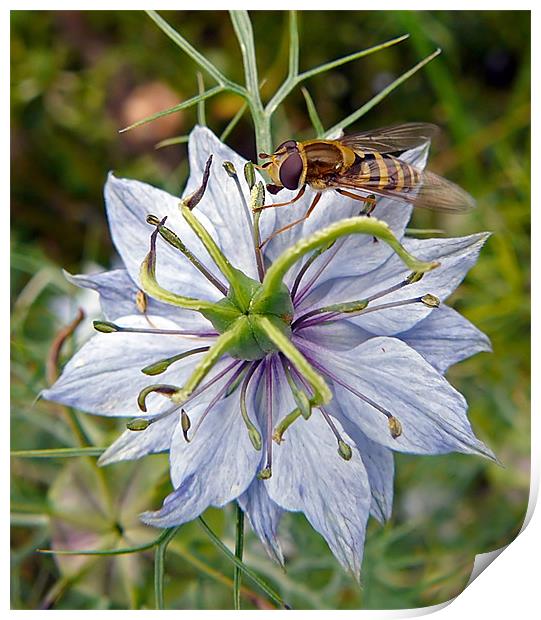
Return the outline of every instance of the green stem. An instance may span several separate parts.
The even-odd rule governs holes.
[[[236,529],[235,558],[236,556],[242,563],[244,542],[244,513],[237,503],[236,510]],[[239,610],[241,609],[241,582],[242,574],[238,566],[234,566],[234,573],[233,585],[234,595],[234,609]]]
[[[442,52],[438,49],[421,61],[390,84],[357,110],[329,129],[326,132],[324,137],[328,137],[349,126],[363,116],[399,86]]]
[[[84,456],[100,456],[107,448],[91,447],[80,447],[78,448],[69,448],[25,450],[13,451],[9,454],[13,457],[24,458],[60,458]]]
[[[206,71],[222,86],[230,84],[230,81],[206,58],[196,49],[181,35],[173,28],[155,11],[150,10],[146,13],[166,35],[188,55],[202,68]]]
[[[164,530],[164,532],[154,540],[144,544],[135,546],[115,549],[91,550],[65,550],[43,549],[37,549],[39,553],[51,555],[61,555],[65,556],[76,555],[103,555],[124,555],[147,550],[159,545],[167,538],[171,531],[172,530]]]
[[[180,528],[176,527],[166,531],[157,545],[155,551],[154,582],[156,609],[160,610],[164,609],[164,566],[166,549],[168,545],[177,533]]]
[[[275,602],[281,607],[285,609],[289,608],[281,597],[256,574],[250,569],[231,552],[211,529],[202,517],[199,517],[199,521],[202,527],[207,534],[214,545],[242,572]]]
[[[435,261],[426,262],[418,260],[407,251],[394,235],[386,223],[375,218],[361,216],[342,220],[322,229],[307,237],[300,240],[281,254],[268,269],[260,290],[257,294],[258,299],[264,299],[276,293],[279,289],[287,272],[302,256],[311,251],[334,241],[343,236],[351,234],[363,234],[376,237],[386,242],[412,271],[424,273],[437,267],[439,263]],[[257,299],[253,299],[252,308],[257,311]]]

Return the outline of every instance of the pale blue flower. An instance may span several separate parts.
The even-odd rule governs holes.
[[[475,436],[467,418],[467,402],[443,376],[448,367],[480,351],[491,350],[488,338],[451,308],[419,301],[427,293],[442,301],[452,293],[476,261],[487,234],[477,234],[461,238],[416,240],[403,238],[412,208],[388,199],[380,199],[373,215],[386,221],[408,250],[422,259],[440,261],[441,266],[414,283],[405,283],[409,271],[386,244],[358,236],[340,240],[315,260],[300,278],[303,261],[289,271],[285,283],[294,294],[293,342],[331,386],[334,396],[329,404],[288,426],[281,443],[272,447],[272,477],[262,480],[256,475],[269,464],[269,440],[274,429],[297,406],[286,376],[287,363],[279,352],[250,363],[224,355],[194,394],[180,408],[155,392],[147,396],[149,427],[139,433],[127,429],[99,460],[104,465],[168,450],[173,490],[160,510],[142,514],[144,523],[166,528],[195,519],[208,507],[238,501],[268,552],[279,562],[284,562],[276,531],[283,511],[301,511],[324,538],[341,565],[358,577],[369,513],[382,522],[390,517],[393,497],[393,451],[421,454],[442,454],[454,451],[492,456],[492,452]],[[148,251],[149,227],[145,219],[150,213],[167,218],[167,224],[219,281],[222,277],[178,211],[178,198],[145,184],[110,176],[104,189],[112,237],[125,268],[99,274],[69,277],[77,285],[98,290],[106,319],[124,327],[143,331],[97,334],[69,361],[57,383],[43,396],[96,415],[141,417],[136,398],[150,378],[140,370],[155,362],[197,348],[211,346],[217,335],[212,325],[199,314],[149,299],[144,309],[139,292],[139,268]],[[191,135],[189,146],[191,176],[185,192],[190,194],[200,183],[205,160],[213,153],[214,165],[204,198],[197,207],[197,216],[233,265],[254,279],[257,275],[251,225],[234,180],[220,166],[228,160],[241,172],[245,162],[207,129],[197,128]],[[224,295],[173,247],[159,239],[157,272],[161,286],[179,294],[215,301]],[[308,221],[273,239],[265,248],[265,259],[270,262],[294,241],[339,219],[359,213],[359,203],[328,192]],[[301,215],[312,197],[310,192],[294,206],[263,211],[262,238]],[[199,356],[195,354],[175,362],[160,375],[160,383],[181,385],[190,375]],[[369,306],[355,315],[316,313],[317,308],[358,299],[371,299]],[[248,417],[263,439],[262,450],[255,449],[240,411],[243,389]],[[404,153],[403,158],[424,168],[428,150],[427,146]],[[352,447],[349,461],[337,452],[337,439]],[[180,413],[184,407],[191,422],[189,443]],[[293,369],[289,370],[298,388],[303,388],[303,378]]]

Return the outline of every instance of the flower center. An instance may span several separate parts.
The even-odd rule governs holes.
[[[293,317],[293,305],[290,294],[286,286],[282,284],[278,290],[267,295],[263,292],[261,283],[237,271],[237,285],[235,290],[231,289],[227,296],[215,305],[229,311],[223,314],[210,310],[201,312],[211,323],[219,334],[225,334],[235,323],[238,329],[238,338],[228,352],[233,358],[249,361],[261,359],[270,353],[278,351],[277,347],[269,338],[261,327],[258,318],[267,317],[279,331],[289,339],[291,335],[291,324]]]

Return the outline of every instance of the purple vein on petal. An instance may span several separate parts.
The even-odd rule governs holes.
[[[243,363],[239,363],[236,369],[220,389],[215,396],[210,402],[200,417],[192,433],[191,439],[193,439],[205,418],[212,409],[223,397],[230,387],[243,371],[249,364],[247,361]]]
[[[335,247],[330,249],[316,272],[311,278],[297,294],[293,301],[294,305],[299,305],[309,293],[321,275],[338,253],[344,244],[344,238],[335,243]]]

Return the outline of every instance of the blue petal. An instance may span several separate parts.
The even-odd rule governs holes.
[[[383,297],[373,302],[373,306],[385,303],[414,298],[429,293],[436,295],[442,302],[454,291],[477,260],[480,251],[488,236],[487,232],[459,238],[419,240],[413,239],[405,240],[405,246],[415,256],[423,260],[440,260],[441,266],[425,274],[421,280]],[[381,267],[357,278],[337,278],[324,284],[313,292],[301,305],[303,310],[308,310],[314,307],[366,298],[401,282],[410,273],[403,263],[394,253]],[[408,330],[421,320],[427,317],[433,310],[419,303],[367,313],[351,319],[355,324],[374,334],[381,335],[394,335]]]
[[[366,470],[353,441],[343,432],[343,438],[352,448],[352,458],[347,462],[339,456],[335,437],[319,411],[315,410],[308,420],[299,419],[286,431],[284,441],[278,446],[273,446],[273,462],[272,477],[264,482],[271,499],[285,510],[303,512],[313,527],[324,537],[333,553],[342,566],[358,580],[362,561],[366,526],[371,502],[370,487]],[[295,407],[282,370],[278,371],[275,385],[273,415],[277,422]],[[335,424],[341,432],[340,423],[336,420]]]
[[[108,218],[113,242],[124,263],[133,281],[138,284],[141,264],[149,250],[150,235],[154,229],[146,222],[147,215],[152,214],[160,219],[167,217],[166,225],[174,231],[207,268],[221,279],[214,264],[210,259],[200,241],[181,215],[179,209],[179,199],[159,189],[138,181],[117,178],[110,173],[105,188],[105,198]],[[158,237],[157,254],[157,279],[164,288],[186,296],[214,300],[219,299],[222,295],[186,257],[163,240]],[[203,213],[198,215],[212,237],[216,236],[216,231]]]
[[[43,397],[94,414],[110,416],[139,416],[141,413],[137,405],[137,396],[142,389],[152,383],[167,383],[181,385],[190,375],[201,354],[188,357],[175,363],[158,377],[150,377],[142,373],[141,369],[150,364],[197,347],[212,346],[214,338],[196,338],[184,336],[118,332],[105,334],[99,333],[89,340],[72,358],[65,367],[60,377],[52,387],[42,393]],[[171,407],[170,400],[152,393],[147,400],[148,411],[154,414],[160,413]],[[146,318],[138,316],[119,319],[117,323],[127,327],[148,328],[149,324]],[[159,317],[149,317],[155,327],[167,329],[179,329],[174,322]]]
[[[190,165],[190,177],[183,195],[188,195],[200,186],[203,169],[209,156],[213,155],[213,163],[207,189],[203,198],[197,207],[197,217],[205,216],[212,224],[214,232],[213,237],[233,265],[249,277],[257,278],[257,273],[252,228],[252,215],[249,209],[249,190],[244,178],[244,167],[247,161],[221,142],[208,128],[197,127],[191,132],[188,146]],[[261,236],[263,240],[271,233],[274,225],[274,209],[268,209],[263,212],[260,225]],[[223,164],[226,160],[232,162],[236,168],[247,209],[241,199],[235,181],[224,171]],[[256,172],[257,181],[262,180],[261,176]]]
[[[268,494],[265,482],[256,478],[248,488],[245,493],[238,498],[238,502],[241,508],[247,515],[252,528],[261,541],[269,555],[280,564],[283,565],[284,561],[283,555],[277,535],[277,530],[283,511],[276,503],[271,500]]]
[[[140,290],[131,278],[127,270],[120,269],[100,273],[73,275],[64,271],[64,275],[72,283],[77,286],[94,290],[99,293],[101,306],[105,317],[109,320],[114,320],[120,317],[141,314],[136,302],[136,295]],[[186,330],[212,329],[209,322],[196,312],[181,309],[155,300],[147,296],[146,315],[159,316],[171,319],[181,326]]]
[[[480,352],[492,350],[489,338],[455,310],[443,305],[437,311],[431,313],[412,328],[397,336],[416,350],[443,375],[449,367]]]
[[[169,527],[181,524],[194,519],[209,506],[222,506],[239,497],[247,488],[254,479],[261,456],[251,444],[239,410],[239,391],[218,402],[208,414],[189,443],[184,438],[180,423],[178,423],[172,438],[170,454],[171,470],[171,478],[175,491],[167,497],[161,510],[154,512],[147,512],[140,516],[145,523],[158,527]],[[194,407],[186,407],[192,422],[192,430],[197,425],[208,404],[203,402]]]
[[[330,372],[333,378],[334,394],[344,415],[372,440],[394,450],[419,454],[436,454],[454,451],[478,454],[494,458],[492,451],[474,435],[467,417],[467,402],[422,356],[397,338],[379,337],[368,340],[354,349],[337,353],[297,339],[297,343],[316,364]],[[388,411],[398,419],[402,426],[402,434],[396,439],[391,436],[386,415],[338,383],[343,382]]]

